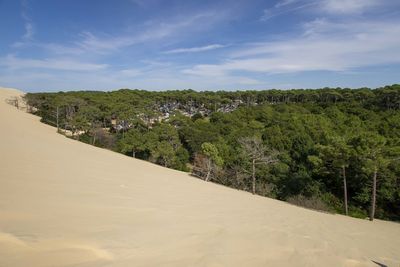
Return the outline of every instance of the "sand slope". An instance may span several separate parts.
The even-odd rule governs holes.
[[[0,93],[0,245],[0,267],[29,266],[119,266],[345,266],[380,266],[373,262],[398,267],[400,263],[400,224],[376,220],[372,222],[335,215],[326,214],[300,208],[278,201],[227,188],[193,178],[184,173],[171,170],[68,139],[56,133],[55,129],[39,122],[37,117],[25,113],[5,103],[4,99],[20,92],[1,88]]]

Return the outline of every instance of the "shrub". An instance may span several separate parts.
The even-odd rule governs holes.
[[[349,216],[362,219],[366,219],[368,216],[367,212],[363,209],[358,207],[353,206],[349,206]]]
[[[317,197],[313,196],[308,198],[302,195],[296,195],[288,198],[287,201],[288,202],[295,205],[311,209],[323,211],[327,212],[331,212],[331,210],[327,204],[321,199]]]
[[[342,201],[334,195],[331,193],[325,193],[321,195],[321,200],[330,208],[332,212],[334,211],[338,213],[344,213],[344,205]]]

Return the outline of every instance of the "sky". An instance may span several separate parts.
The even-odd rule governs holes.
[[[204,90],[284,89],[299,88],[343,87],[355,88],[366,87],[374,88],[400,82],[400,0],[280,0],[276,1],[246,0],[181,1],[175,0],[0,0],[0,86],[17,88],[27,91],[93,90],[112,90],[120,88],[135,88],[149,90],[187,89]]]

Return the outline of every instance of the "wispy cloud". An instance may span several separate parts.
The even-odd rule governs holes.
[[[276,3],[274,7],[277,8],[283,7],[294,3],[300,1],[298,0],[282,0],[280,1],[279,1]]]
[[[22,38],[25,40],[31,40],[33,38],[34,32],[33,24],[30,22],[26,22],[25,25],[25,33]]]
[[[381,64],[400,63],[400,23],[388,22],[355,22],[343,24],[324,21],[315,21],[315,23],[308,23],[304,25],[304,32],[295,38],[291,37],[278,41],[259,44],[246,47],[234,52],[230,58],[219,64],[212,64],[198,65],[182,71],[187,74],[206,76],[226,75],[234,71],[240,71],[266,73],[300,72],[307,71],[345,71],[360,67],[373,66]]]
[[[213,23],[216,19],[215,12],[203,12],[182,18],[178,18],[168,22],[160,21],[162,22],[148,22],[140,28],[140,31],[131,31],[118,35],[103,34],[97,35],[91,32],[87,31],[81,33],[81,40],[76,42],[75,43],[75,47],[85,51],[101,53],[106,53],[116,51],[123,48],[152,41],[158,41],[165,38],[181,34],[188,30],[195,31],[200,29],[198,28],[206,27]]]
[[[293,0],[285,0],[278,2],[274,7],[266,9],[263,10],[263,14],[260,19],[262,21],[266,21],[275,17],[277,17],[285,14],[290,13],[312,7],[317,5],[317,2],[313,1]]]
[[[27,0],[23,0],[22,3],[22,10],[21,15],[23,19],[25,22],[25,32],[22,38],[25,40],[30,40],[33,38],[35,31],[34,33],[34,28],[32,20],[29,15],[28,13],[30,8]]]
[[[36,46],[43,49],[50,54],[61,55],[65,55],[74,56],[81,55],[85,53],[85,50],[80,47],[73,45],[54,43],[47,42],[45,43],[35,43]]]
[[[138,69],[134,69],[130,68],[132,69],[124,69],[119,72],[121,74],[119,75],[130,77],[136,77],[143,74],[142,70]]]
[[[30,8],[27,0],[22,0],[21,3],[22,8],[21,12],[21,16],[24,22],[24,34],[21,36],[21,40],[16,42],[11,46],[15,47],[19,47],[23,46],[27,43],[32,41],[35,33],[35,30],[33,22],[31,18],[28,13]]]
[[[271,8],[263,10],[263,14],[260,19],[261,21],[265,21],[275,17],[294,12],[304,10],[322,15],[346,15],[361,14],[364,12],[369,11],[378,6],[384,5],[384,1],[374,0],[281,0]]]
[[[375,0],[322,0],[324,1],[320,1],[319,8],[323,11],[333,14],[350,14],[361,13],[382,4],[385,1]]]
[[[0,66],[5,67],[9,69],[15,70],[20,69],[44,69],[57,70],[80,71],[92,71],[101,70],[107,68],[108,64],[99,64],[83,62],[69,59],[56,58],[42,59],[33,59],[19,58],[12,55],[8,55],[0,59]]]
[[[185,48],[181,48],[169,50],[164,52],[164,54],[168,54],[185,53],[203,52],[205,51],[214,50],[220,48],[226,47],[226,45],[216,44],[212,44],[210,45],[203,46],[197,47]]]
[[[106,89],[127,87],[151,89],[183,88],[212,89],[266,88],[278,84],[286,86],[290,83],[298,87],[302,80],[319,81],[318,85],[333,85],[322,76],[329,76],[335,82],[355,72],[362,73],[353,84],[359,84],[373,77],[367,74],[369,65],[379,70],[375,74],[389,77],[382,65],[391,66],[391,80],[395,80],[396,70],[400,64],[400,19],[388,15],[397,11],[391,6],[400,6],[397,0],[380,1],[376,0],[282,0],[270,3],[258,22],[254,20],[254,12],[261,12],[257,6],[241,2],[235,7],[217,4],[184,4],[180,1],[161,11],[159,0],[130,0],[133,13],[126,17],[115,18],[119,27],[109,31],[97,23],[77,20],[72,27],[63,21],[56,21],[61,33],[41,34],[34,33],[45,20],[34,20],[32,9],[39,11],[39,4],[29,0],[21,0],[22,8],[16,15],[21,17],[21,30],[17,43],[10,47],[15,39],[8,40],[4,51],[0,58],[0,81],[28,88],[39,87],[54,89],[89,88]],[[281,32],[275,27],[265,27],[268,21],[280,16],[284,18],[280,22],[285,32]],[[379,80],[379,84],[389,80],[385,77]],[[317,71],[321,76],[313,77]],[[37,15],[43,11],[43,5]]]

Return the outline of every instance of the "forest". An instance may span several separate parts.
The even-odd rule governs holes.
[[[309,208],[338,213],[360,218],[376,218],[400,221],[400,84],[375,89],[363,88],[358,89],[340,88],[245,91],[206,91],[198,92],[193,90],[151,91],[123,89],[109,92],[95,91],[77,91],[46,93],[27,93],[24,97],[30,112],[41,117],[42,122],[55,126],[59,133],[86,143],[111,150],[167,167],[187,172],[201,179],[263,196],[274,198]]]

